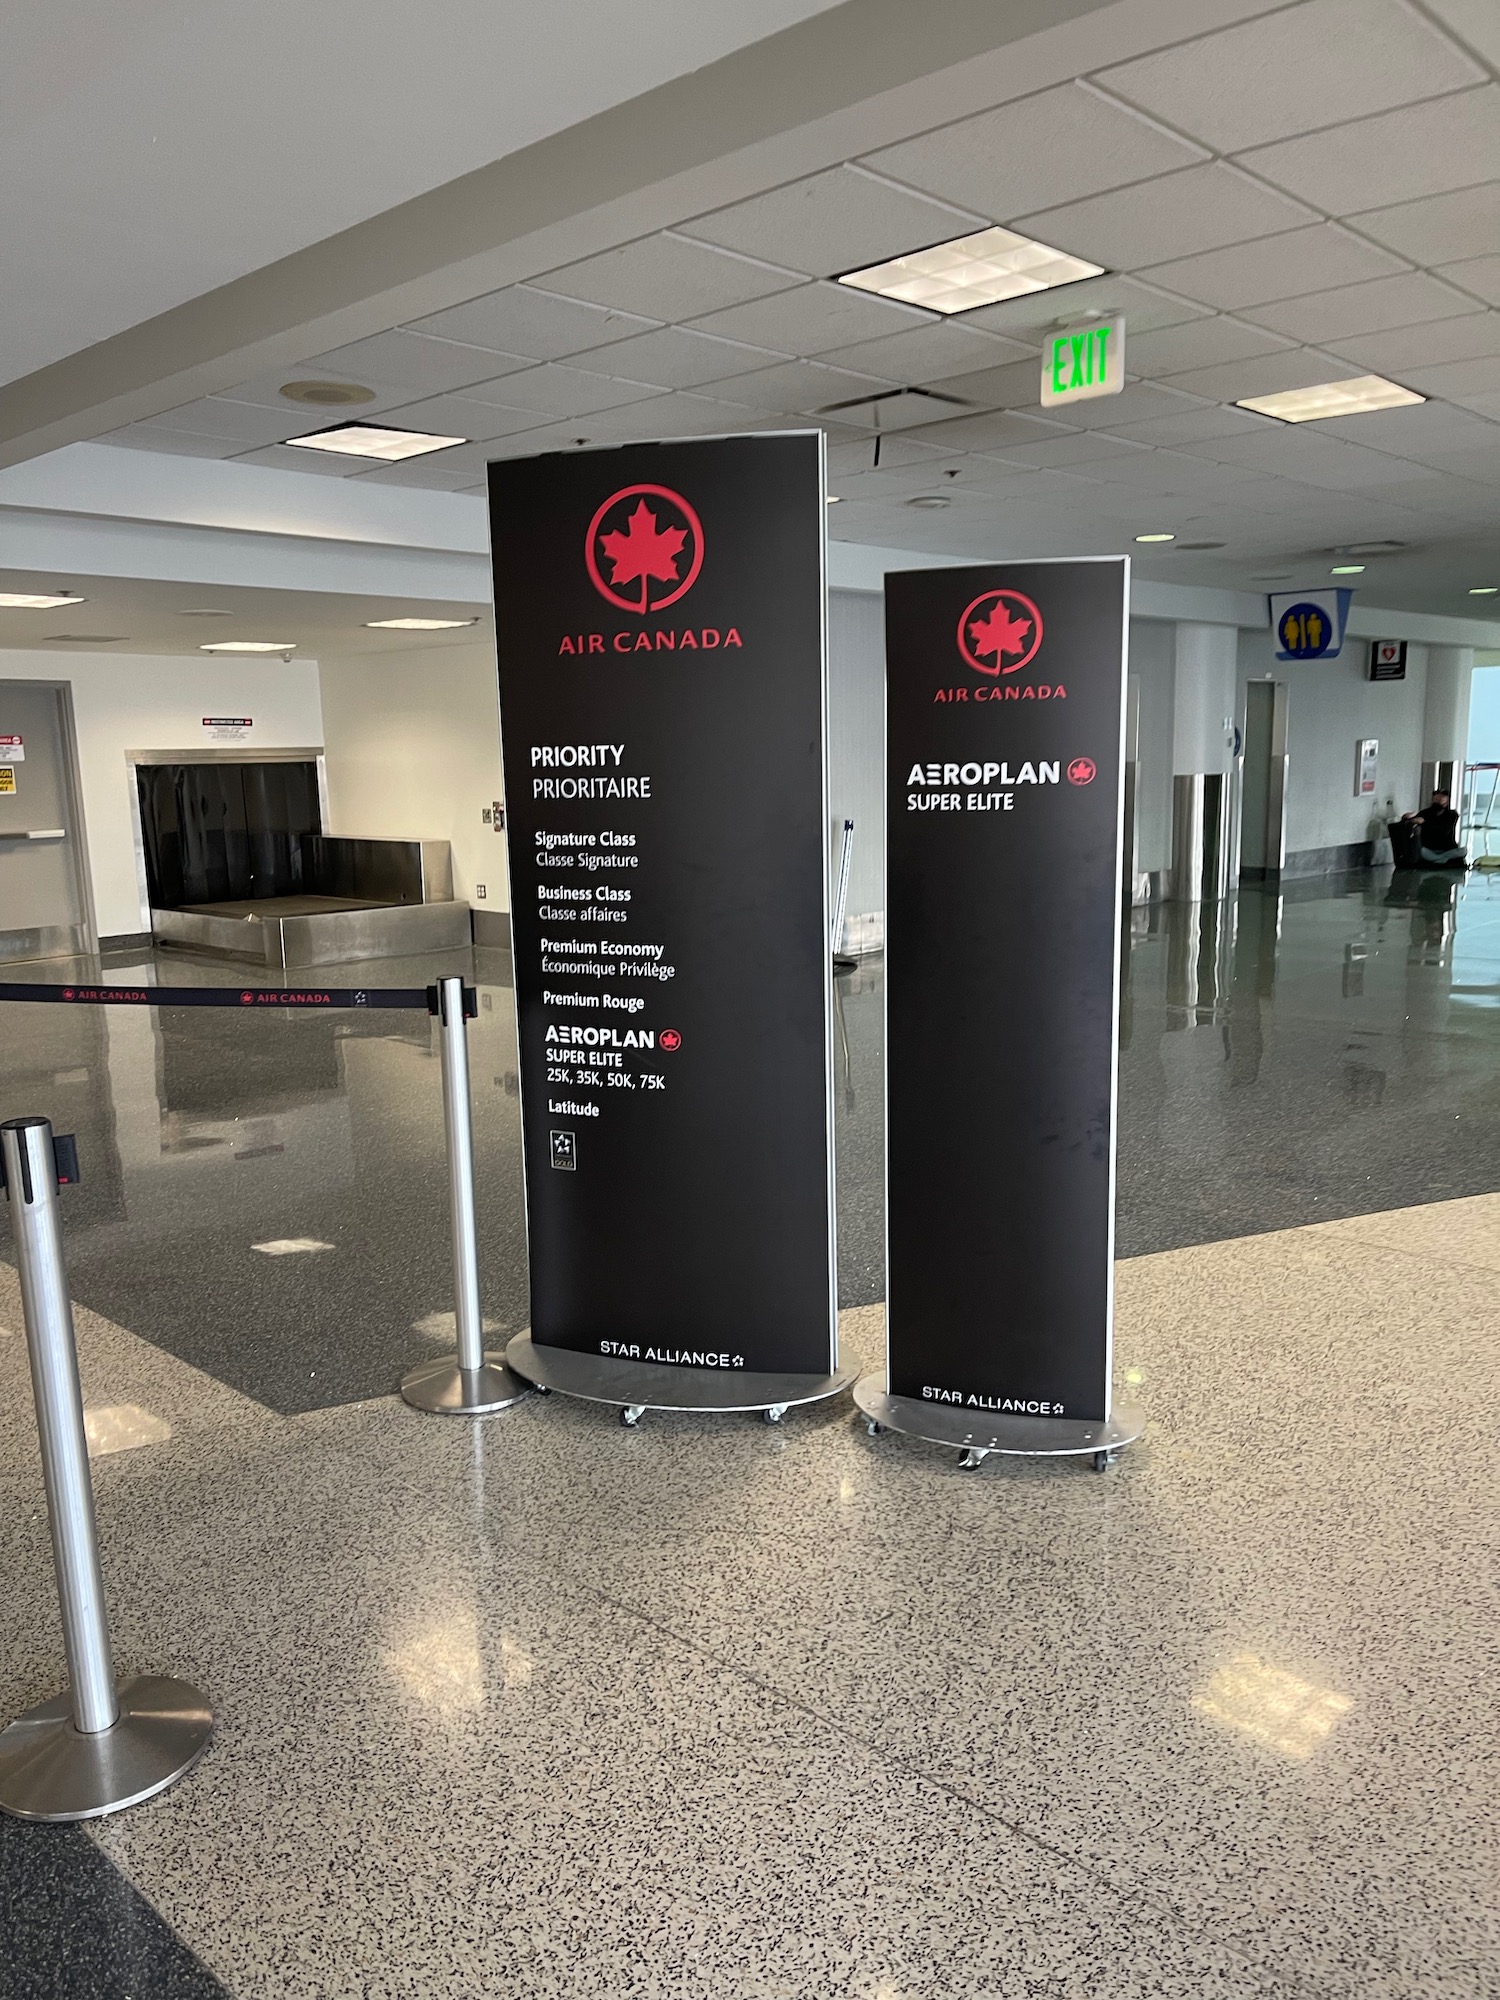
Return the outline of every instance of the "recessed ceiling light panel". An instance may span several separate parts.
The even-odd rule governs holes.
[[[1331,567],[1330,574],[1334,576],[1360,574],[1364,573],[1366,565],[1360,563],[1335,565]]]
[[[1170,543],[1176,540],[1175,532],[1149,532],[1135,535],[1135,542],[1145,544]]]
[[[1478,596],[1485,596],[1494,595],[1500,592],[1500,586],[1485,586],[1481,587],[1472,587],[1467,594]]]
[[[462,437],[436,435],[370,424],[350,423],[284,441],[291,447],[322,451],[395,463],[468,442]]]
[[[269,654],[290,653],[296,651],[296,642],[277,642],[232,640],[202,644],[198,649],[210,653],[245,654]]]
[[[455,629],[472,626],[478,623],[478,617],[460,618],[397,617],[366,622],[367,629],[414,631],[435,631]]]
[[[0,592],[0,608],[48,610],[80,603],[86,601],[81,595],[68,593]]]
[[[1239,400],[1236,406],[1290,423],[1351,416],[1387,409],[1422,404],[1427,400],[1424,396],[1377,375],[1369,375]]]
[[[1101,275],[1104,268],[997,226],[841,276],[839,283],[946,315],[958,313]]]

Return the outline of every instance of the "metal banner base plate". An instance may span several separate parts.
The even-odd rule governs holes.
[[[974,1469],[990,1454],[1045,1457],[1087,1456],[1099,1472],[1107,1469],[1124,1447],[1140,1438],[1145,1428],[1145,1414],[1138,1406],[1116,1403],[1107,1421],[1019,1416],[980,1411],[888,1394],[883,1374],[873,1373],[859,1379],[852,1392],[872,1437],[888,1429],[959,1450],[961,1469]]]
[[[106,1731],[82,1734],[74,1725],[71,1695],[67,1693],[36,1706],[0,1732],[0,1809],[25,1820],[67,1822],[97,1817],[134,1805],[167,1788],[197,1761],[209,1741],[213,1718],[206,1698],[192,1686],[171,1678],[146,1674],[118,1683],[119,1719]]]
[[[486,1351],[482,1367],[474,1370],[463,1370],[452,1355],[417,1365],[402,1378],[400,1395],[410,1405],[425,1412],[443,1414],[488,1414],[507,1408],[531,1394],[530,1385],[511,1372],[500,1353]]]
[[[844,1392],[854,1381],[854,1369],[840,1368],[827,1375],[759,1373],[652,1364],[614,1357],[598,1356],[534,1342],[528,1333],[511,1339],[504,1357],[511,1368],[544,1391],[619,1407],[622,1422],[633,1428],[647,1409],[697,1413],[760,1412],[768,1423],[779,1423],[788,1408],[830,1398]]]

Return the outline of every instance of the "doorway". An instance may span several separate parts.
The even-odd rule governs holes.
[[[0,680],[0,960],[78,956],[94,948],[69,689],[56,684]]]
[[[1251,681],[1247,685],[1240,833],[1240,881],[1262,881],[1280,876],[1285,860],[1285,788],[1286,784],[1288,685],[1270,681]]]

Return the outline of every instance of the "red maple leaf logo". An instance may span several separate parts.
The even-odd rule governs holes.
[[[969,628],[972,647],[977,655],[994,654],[998,665],[1004,654],[1019,654],[1025,651],[1032,627],[1031,620],[1013,617],[1003,601],[997,601],[988,618],[974,621]]]
[[[660,529],[657,517],[641,498],[628,519],[628,530],[607,532],[599,538],[605,557],[613,564],[612,582],[618,588],[636,579],[641,580],[641,607],[643,614],[648,608],[648,594],[650,578],[673,585],[678,581],[677,561],[686,539],[686,530],[679,528]]]

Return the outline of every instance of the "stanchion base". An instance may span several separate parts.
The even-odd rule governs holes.
[[[534,1342],[528,1333],[512,1338],[504,1355],[509,1366],[540,1389],[619,1408],[622,1422],[632,1428],[648,1409],[690,1413],[760,1413],[768,1423],[780,1422],[787,1409],[833,1397],[851,1387],[855,1370],[839,1368],[829,1375],[784,1374],[677,1367],[588,1354]]]
[[[510,1371],[500,1353],[486,1351],[482,1367],[475,1370],[463,1370],[452,1355],[418,1365],[403,1377],[399,1390],[407,1404],[431,1414],[489,1414],[509,1407],[532,1393],[529,1384]]]
[[[0,1732],[0,1809],[22,1819],[64,1823],[102,1816],[132,1806],[166,1789],[192,1767],[207,1746],[213,1724],[208,1700],[191,1685],[169,1678],[146,1674],[118,1683],[119,1720],[108,1730],[87,1735],[74,1726],[71,1695],[66,1693],[33,1708]]]
[[[890,1430],[959,1450],[961,1469],[974,1469],[990,1454],[1036,1457],[1089,1457],[1098,1471],[1106,1471],[1126,1445],[1138,1440],[1145,1428],[1145,1414],[1139,1407],[1117,1403],[1106,1421],[997,1414],[888,1394],[883,1374],[873,1373],[859,1379],[852,1393],[871,1435]]]

